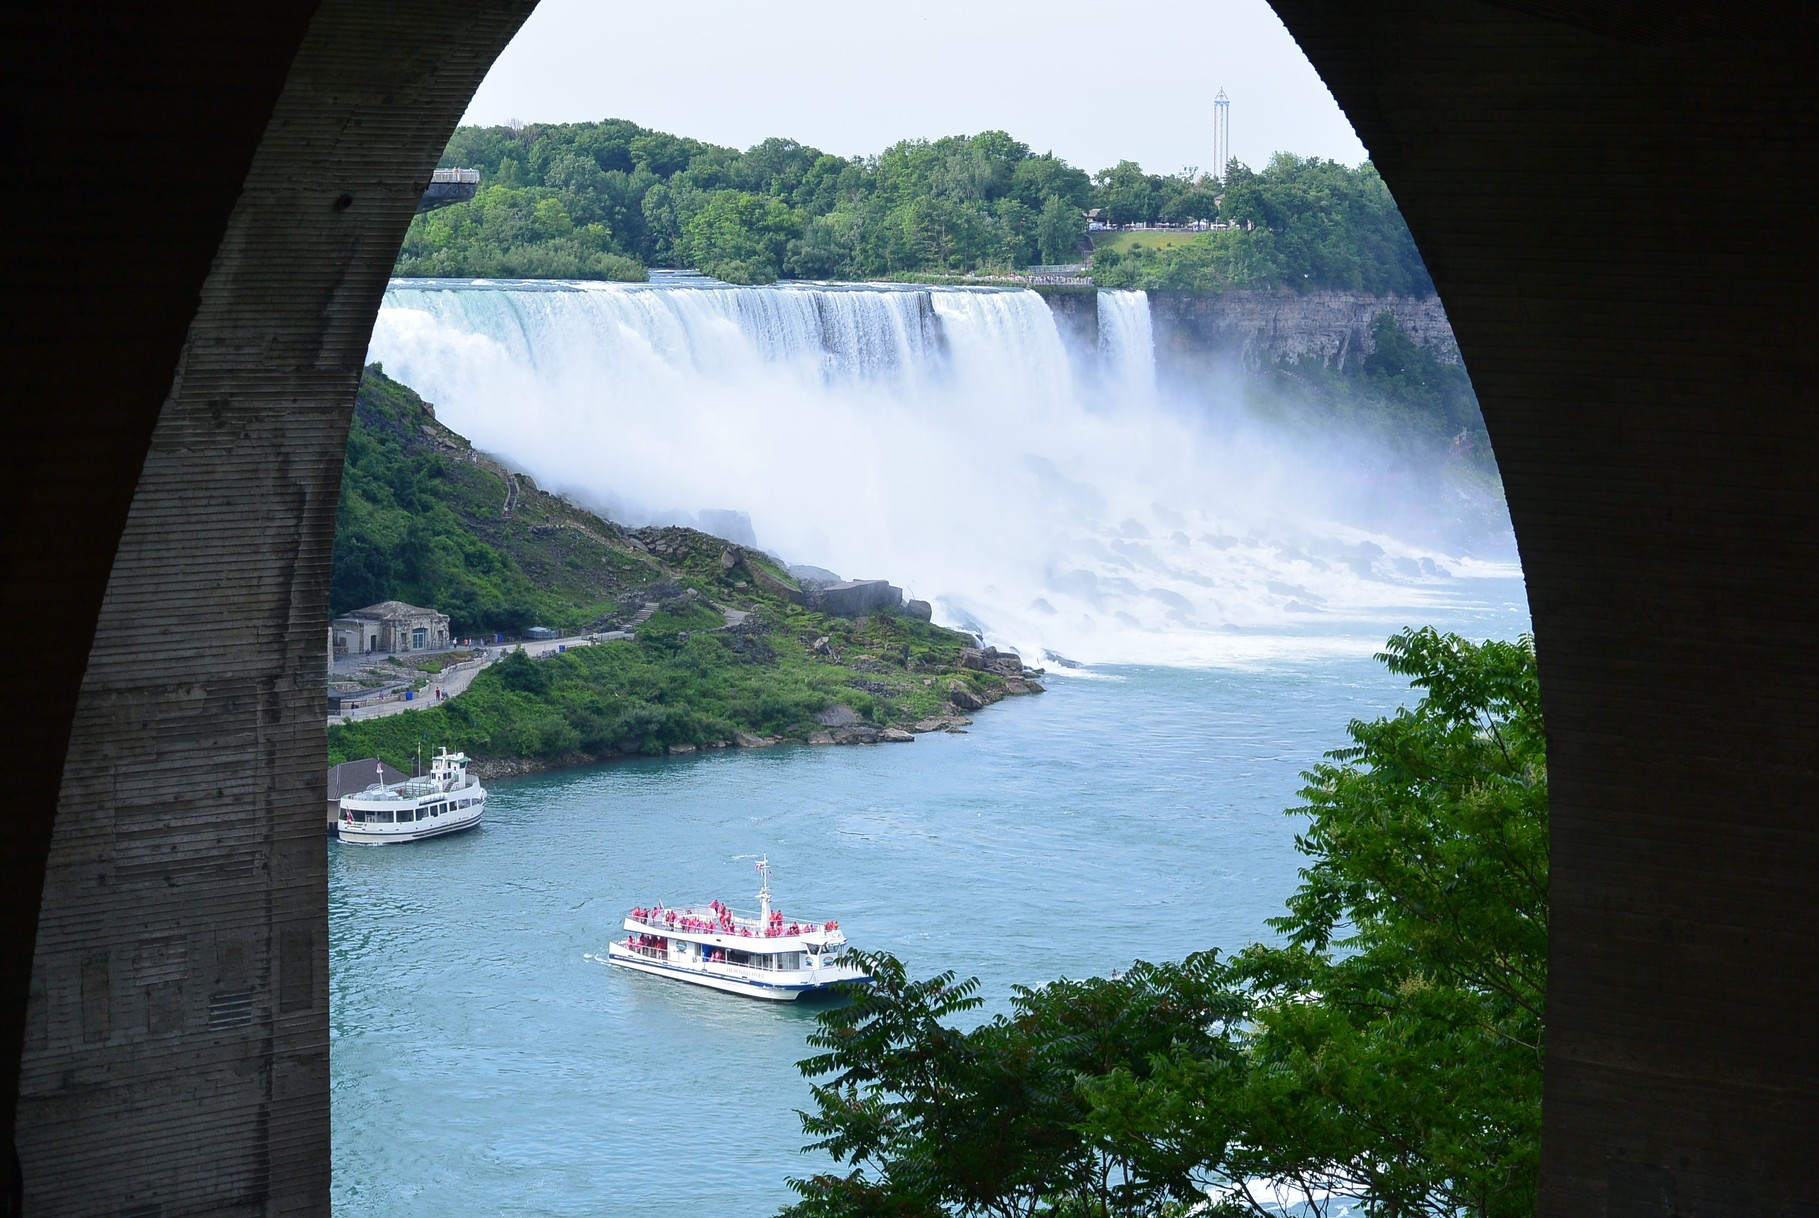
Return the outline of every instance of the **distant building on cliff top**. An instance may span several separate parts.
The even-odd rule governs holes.
[[[447,648],[450,644],[450,619],[446,614],[392,600],[355,610],[335,619],[330,625],[335,655],[394,653]]]

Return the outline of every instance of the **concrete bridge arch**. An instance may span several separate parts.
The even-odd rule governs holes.
[[[0,54],[12,177],[5,192],[7,417],[0,536],[4,537],[9,828],[0,863],[0,1131],[13,1136],[31,1214],[324,1213],[328,1178],[326,893],[320,836],[322,648],[337,479],[359,365],[394,253],[448,132],[532,0],[284,0],[151,6],[80,0],[18,17]],[[1554,926],[1542,1198],[1548,1214],[1782,1214],[1812,1206],[1815,1098],[1812,791],[1819,772],[1815,471],[1819,466],[1812,303],[1815,19],[1805,7],[1463,0],[1272,0],[1372,149],[1428,260],[1481,395],[1528,574],[1552,739]]]

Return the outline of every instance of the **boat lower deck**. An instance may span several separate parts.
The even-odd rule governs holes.
[[[824,991],[842,984],[862,983],[870,979],[865,973],[835,960],[812,967],[778,967],[713,959],[710,954],[615,942],[609,946],[606,962],[637,971],[664,976],[715,989],[775,1001],[792,1001],[804,995]],[[685,949],[692,945],[672,940],[677,949]]]
[[[481,805],[466,815],[453,813],[419,820],[409,824],[352,822],[343,819],[337,828],[340,841],[351,844],[372,845],[402,844],[419,841],[471,829],[480,823],[485,809]]]

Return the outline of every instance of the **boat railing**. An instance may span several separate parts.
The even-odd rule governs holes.
[[[799,935],[838,930],[838,922],[812,922],[788,918],[780,922],[773,921],[770,927],[762,927],[757,915],[731,911],[726,919],[703,917],[691,910],[651,909],[633,909],[627,917],[655,933],[719,934],[735,937],[761,939],[788,937],[793,933]],[[668,919],[673,913],[674,921]]]
[[[626,950],[636,955],[642,956],[657,961],[667,961],[669,957],[667,949],[647,946],[633,943],[620,945]]]

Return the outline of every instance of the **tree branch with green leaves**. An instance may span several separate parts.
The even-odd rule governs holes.
[[[790,1181],[801,1199],[783,1212],[791,1218],[858,1218],[862,1215],[963,1216],[1261,1214],[1288,1197],[1320,1211],[1336,1197],[1361,1203],[1374,1215],[1532,1215],[1538,1166],[1547,918],[1547,794],[1545,742],[1532,640],[1476,643],[1426,628],[1395,635],[1379,658],[1423,694],[1416,706],[1348,728],[1349,743],[1306,772],[1298,847],[1309,861],[1269,944],[1135,968],[1116,979],[1064,980],[1014,993],[1010,1012],[961,1032],[951,1021],[980,1005],[976,984],[949,973],[918,983],[888,954],[867,958],[875,983],[821,1016],[811,1044],[823,1051],[801,1063],[817,1108],[801,1115],[812,1144],[846,1169]]]

